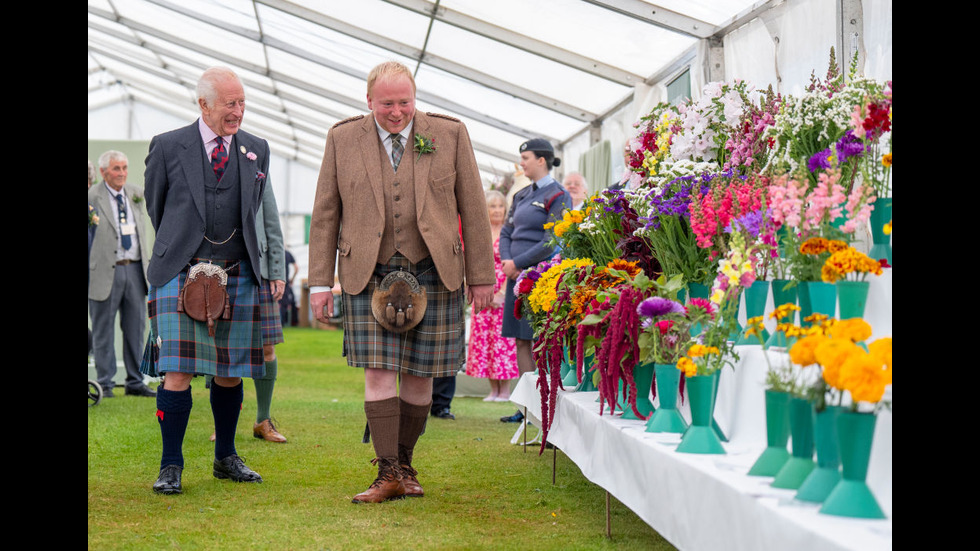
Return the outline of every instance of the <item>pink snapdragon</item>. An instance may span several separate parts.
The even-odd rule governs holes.
[[[803,199],[806,189],[805,185],[785,175],[781,175],[775,179],[774,183],[769,186],[768,193],[773,222],[778,226],[786,225],[795,228],[800,227],[803,204]]]
[[[863,227],[870,218],[870,214],[874,209],[874,187],[862,184],[860,185],[855,185],[848,197],[845,209],[848,214],[849,218],[844,224],[841,229],[846,233],[853,233],[859,228]]]
[[[807,198],[808,205],[804,214],[805,218],[804,229],[813,229],[819,227],[823,220],[831,221],[841,216],[843,209],[842,204],[846,199],[843,187],[837,183],[840,178],[840,172],[834,171],[829,174],[825,172],[819,173],[817,186]]]

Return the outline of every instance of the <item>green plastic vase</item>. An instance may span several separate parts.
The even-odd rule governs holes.
[[[584,358],[583,365],[583,380],[574,387],[574,390],[578,392],[592,392],[597,390],[597,387],[594,382],[593,378],[594,374],[592,370],[594,362],[594,354],[589,354]]]
[[[642,416],[638,418],[630,405],[626,401],[624,408],[622,419],[646,420],[655,409],[653,403],[650,399],[651,390],[654,376],[655,364],[652,362],[640,364],[634,367],[633,376],[637,390],[636,407]]]
[[[877,416],[871,413],[845,411],[839,414],[837,423],[840,457],[842,468],[842,477],[824,501],[819,513],[841,516],[874,519],[884,519],[886,516],[866,483],[867,470],[870,458]]]
[[[691,424],[682,435],[680,444],[676,447],[676,452],[702,454],[726,454],[725,450],[718,435],[712,426],[713,417],[715,388],[717,384],[717,378],[713,376],[701,376],[687,377],[686,382],[688,391],[692,420]]]
[[[689,426],[677,408],[677,400],[679,393],[680,372],[674,363],[668,364],[657,364],[655,364],[655,379],[660,405],[653,413],[647,421],[645,432],[656,432],[683,433]]]
[[[813,434],[813,404],[807,400],[795,396],[790,398],[789,414],[792,445],[791,443],[792,453],[790,457],[776,475],[771,486],[786,489],[797,489],[816,466],[813,460],[814,445]]]
[[[576,365],[571,356],[569,348],[566,345],[563,350],[563,357],[561,374],[562,380],[562,385],[565,389],[570,391],[575,389],[579,383],[577,376],[577,372]]]
[[[878,198],[874,201],[874,208],[870,216],[869,222],[871,227],[872,237],[872,246],[869,251],[868,256],[873,259],[877,260],[885,258],[888,264],[892,266],[892,256],[891,235],[884,233],[884,225],[892,221],[892,197]]]
[[[750,287],[744,289],[744,296],[746,316],[746,320],[756,317],[764,315],[766,303],[769,295],[770,283],[769,281],[756,280]],[[749,336],[745,335],[743,330],[736,341],[735,345],[760,345],[765,342],[771,337],[769,333],[764,327],[762,334]]]
[[[814,417],[814,439],[817,459],[816,466],[802,483],[795,497],[799,500],[819,503],[823,502],[841,479],[840,460],[837,425],[838,416],[845,410],[840,406],[828,406],[822,411],[816,413]]]
[[[767,432],[767,446],[746,474],[753,476],[775,476],[790,457],[787,444],[790,434],[790,428],[788,410],[790,395],[786,392],[766,390],[765,395],[766,426]]]
[[[870,282],[866,281],[855,281],[841,280],[836,282],[838,299],[839,319],[842,320],[854,318],[863,318],[870,286]]]
[[[797,304],[798,289],[798,285],[789,286],[794,280],[782,279],[774,279],[771,284],[774,308],[787,304]],[[776,347],[781,347],[788,348],[795,342],[795,338],[787,339],[786,335],[778,331],[774,331],[765,344],[767,348]],[[795,310],[789,320],[777,320],[777,324],[781,322],[786,323],[796,323],[796,314]]]
[[[803,321],[811,315],[817,313],[823,314],[831,318],[836,317],[837,297],[837,288],[835,284],[818,281],[804,281],[799,283],[799,300],[801,324],[805,327],[810,327],[812,322]]]
[[[711,426],[716,433],[719,439],[724,442],[728,442],[727,437],[721,429],[713,414],[717,400],[717,396],[720,382],[721,369],[717,370],[711,375],[715,380],[713,387],[712,412]]]
[[[710,287],[704,284],[691,282],[693,283],[688,283],[688,293],[691,298],[695,298],[708,299],[710,291]],[[700,323],[697,323],[692,326],[690,330],[690,335],[693,337],[699,335],[702,331],[702,327]]]

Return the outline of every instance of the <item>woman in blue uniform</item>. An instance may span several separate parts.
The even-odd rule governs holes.
[[[550,175],[551,168],[560,165],[560,159],[555,157],[553,147],[547,140],[536,138],[524,142],[519,149],[521,157],[520,165],[525,175],[533,183],[516,193],[499,238],[500,255],[504,272],[508,276],[502,331],[504,337],[515,338],[518,367],[521,375],[535,369],[532,353],[533,330],[527,319],[516,319],[513,312],[515,299],[514,286],[516,278],[525,269],[549,258],[554,254],[554,248],[547,244],[548,236],[544,228],[545,223],[560,221],[564,209],[571,208],[572,200],[567,190]],[[501,418],[502,422],[521,422],[524,415],[519,411],[514,415]]]

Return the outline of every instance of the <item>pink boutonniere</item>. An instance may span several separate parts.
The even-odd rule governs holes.
[[[255,161],[257,158],[256,154],[253,152],[248,152],[246,155],[247,158],[252,161]]]

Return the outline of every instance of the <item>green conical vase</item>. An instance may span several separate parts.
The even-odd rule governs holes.
[[[792,443],[792,453],[790,457],[776,475],[771,485],[776,488],[797,489],[816,466],[813,460],[814,443],[813,436],[813,405],[806,399],[791,396],[789,407],[789,414]]]
[[[717,395],[719,387],[721,372],[720,369],[713,373],[712,377],[716,378],[713,388],[713,393],[712,416],[711,425],[720,440],[724,442],[728,442],[727,438],[714,417],[713,413],[717,399]]]
[[[842,469],[842,478],[825,499],[819,512],[831,515],[875,519],[884,519],[886,516],[866,483],[866,479],[877,417],[874,413],[846,412],[839,413],[837,423]]]
[[[817,460],[816,467],[801,484],[795,497],[800,500],[819,503],[824,501],[842,477],[840,469],[840,458],[837,428],[837,418],[844,408],[837,406],[828,406],[822,411],[815,413],[814,438]]]
[[[746,317],[747,320],[755,317],[763,316],[769,293],[770,285],[770,281],[764,281],[756,280],[752,285],[744,290]],[[743,329],[735,343],[737,345],[760,345],[765,342],[771,337],[769,333],[764,327],[761,335],[746,336]]]
[[[854,318],[863,318],[869,290],[870,282],[866,281],[853,281],[841,280],[836,282],[838,301],[839,319],[842,320]]]
[[[892,197],[878,198],[874,201],[874,207],[869,219],[872,235],[872,246],[869,251],[868,256],[875,260],[885,258],[888,264],[892,266],[892,253],[891,236],[884,233],[884,227],[886,223],[891,222],[892,218]]]
[[[572,360],[569,348],[566,345],[563,352],[564,355],[562,365],[562,386],[567,390],[574,390],[579,384],[577,376],[577,370],[575,362]]]
[[[679,392],[680,371],[676,368],[676,364],[655,364],[655,378],[660,405],[647,421],[646,432],[658,432],[683,433],[689,426],[677,408],[677,400]]]
[[[676,450],[677,452],[703,454],[726,454],[725,450],[718,435],[712,426],[715,390],[717,383],[717,378],[711,375],[688,377],[686,381],[689,396],[692,419],[692,423],[682,435],[681,441]]]
[[[655,409],[650,397],[653,381],[655,368],[655,364],[651,362],[639,364],[633,368],[633,376],[637,389],[636,408],[642,415],[642,417],[637,417],[631,406],[627,402],[624,407],[623,419],[646,420]]]
[[[780,279],[774,279],[771,284],[774,308],[787,304],[797,305],[798,285],[788,286],[794,280]],[[786,335],[779,331],[774,331],[765,344],[767,348],[778,347],[789,348],[795,342],[795,338],[787,339]],[[777,320],[777,323],[796,323],[796,314],[794,311],[791,318],[783,320]]]
[[[799,300],[801,325],[805,327],[810,327],[812,322],[803,321],[811,315],[817,313],[823,314],[831,318],[836,317],[837,298],[836,294],[837,288],[835,284],[818,281],[804,281],[799,283]]]
[[[592,370],[594,362],[594,354],[588,354],[583,361],[583,380],[574,387],[574,390],[580,392],[592,392],[597,390],[597,387],[594,382],[593,378],[594,374]]]
[[[790,457],[787,445],[790,434],[790,428],[788,411],[790,396],[787,392],[765,390],[766,425],[767,431],[767,447],[762,453],[750,469],[747,474],[753,476],[775,476]]]
[[[710,291],[710,287],[704,284],[691,282],[693,283],[688,283],[689,294],[690,298],[695,298],[708,299]],[[697,323],[692,326],[690,330],[690,335],[693,337],[699,335],[703,329],[700,323]]]

